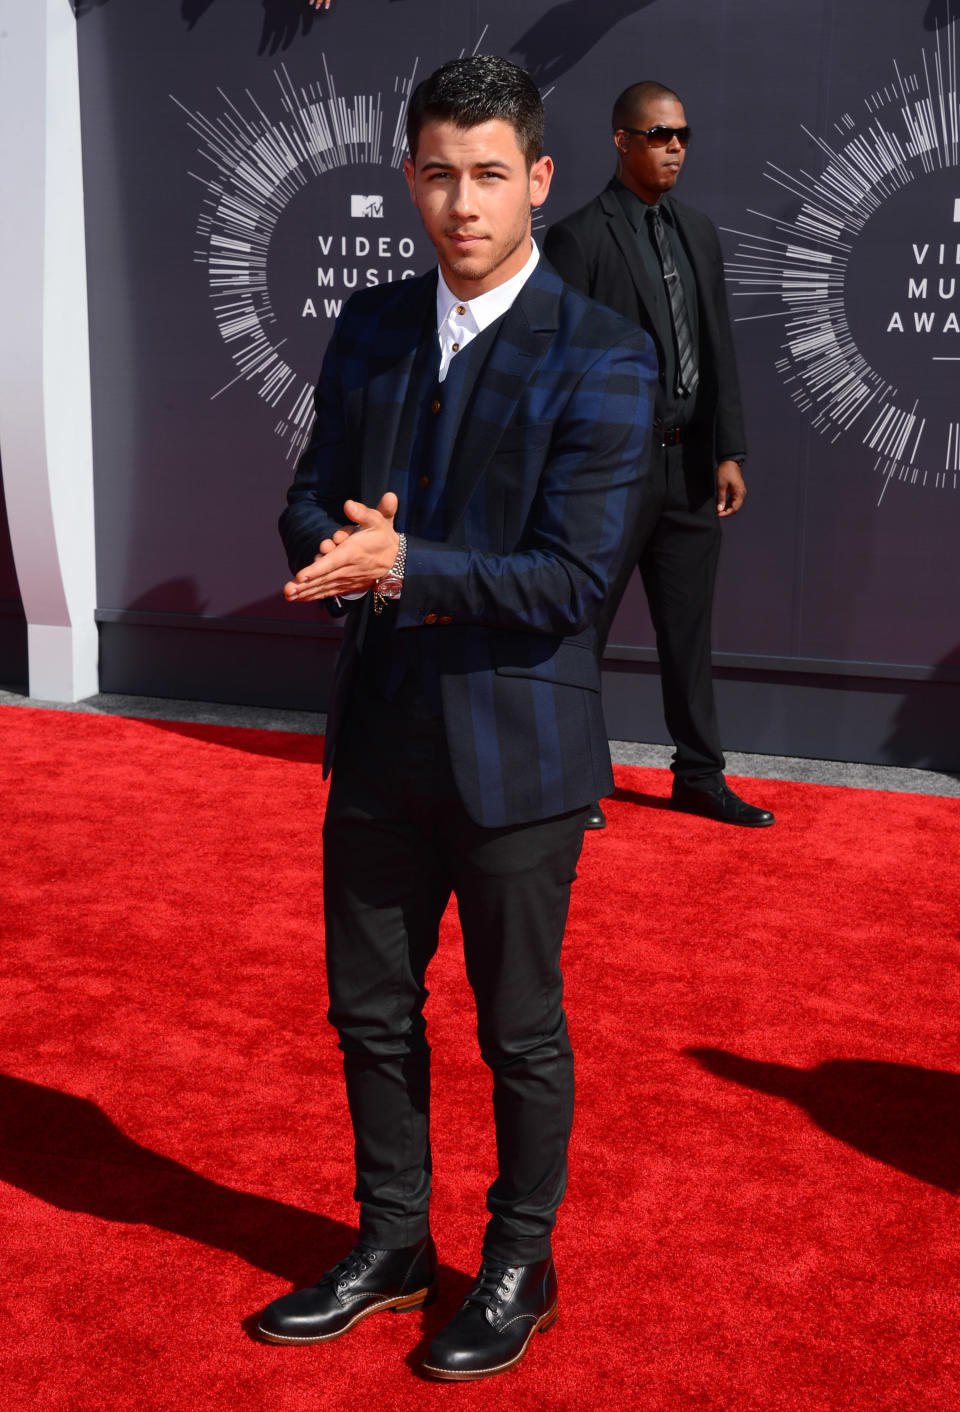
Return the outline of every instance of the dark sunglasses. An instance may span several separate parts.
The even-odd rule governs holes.
[[[683,149],[687,146],[691,136],[691,129],[689,125],[677,128],[661,125],[656,125],[648,129],[639,129],[631,127],[624,127],[618,130],[631,134],[645,136],[650,147],[666,147],[675,136]]]

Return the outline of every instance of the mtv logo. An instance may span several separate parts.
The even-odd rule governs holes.
[[[352,218],[383,218],[383,197],[379,195],[351,195],[350,202],[350,213]]]

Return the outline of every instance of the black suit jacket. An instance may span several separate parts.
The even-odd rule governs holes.
[[[656,296],[636,247],[636,236],[612,184],[578,211],[549,227],[544,247],[548,257],[566,281],[603,304],[642,326],[653,337],[663,369],[663,349],[655,318]],[[699,296],[701,358],[697,421],[712,422],[715,461],[746,455],[746,445],[739,384],[724,285],[722,253],[717,233],[708,216],[666,194],[660,200],[670,210],[694,272]],[[663,421],[663,389],[660,383],[655,414]]]

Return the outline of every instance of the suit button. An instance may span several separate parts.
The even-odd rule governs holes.
[[[440,625],[448,625],[452,623],[452,617],[446,615],[439,617],[438,621]]]
[[[428,475],[424,474],[418,478],[418,485],[422,488],[427,488],[430,483],[430,479]]]
[[[435,414],[440,411],[441,405],[439,399],[434,399],[431,403],[431,411]]]
[[[438,621],[438,615],[434,613],[428,613],[423,620],[425,625],[435,625]]]

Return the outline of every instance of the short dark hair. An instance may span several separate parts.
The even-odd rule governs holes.
[[[415,159],[421,130],[426,121],[451,122],[464,129],[497,119],[506,121],[512,126],[529,168],[542,156],[544,136],[544,113],[542,100],[534,81],[524,69],[499,56],[480,54],[454,60],[443,65],[416,87],[409,103],[406,120],[407,139],[411,157]]]
[[[615,100],[612,116],[613,131],[632,125],[637,115],[647,102],[665,99],[670,99],[680,102],[679,95],[659,82],[651,80],[645,80],[628,86]]]

